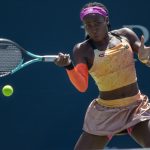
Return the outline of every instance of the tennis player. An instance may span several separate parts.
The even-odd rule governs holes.
[[[84,121],[83,131],[75,146],[75,150],[84,150],[103,149],[113,136],[125,132],[131,135],[132,138],[143,147],[150,147],[150,105],[148,97],[141,92],[138,86],[135,66],[133,54],[136,53],[140,61],[144,64],[148,66],[150,65],[150,47],[144,46],[144,39],[143,35],[140,40],[137,35],[131,30],[127,28],[116,29],[111,31],[109,19],[109,13],[106,7],[100,3],[95,2],[86,4],[80,11],[80,18],[84,25],[85,31],[87,34],[86,39],[80,43],[76,44],[73,50],[74,64],[68,54],[59,53],[58,59],[56,59],[55,64],[62,67],[65,67],[70,80],[75,87],[81,92],[85,92],[88,87],[88,74],[90,74],[94,80],[100,92],[100,95],[92,101],[87,110]]]

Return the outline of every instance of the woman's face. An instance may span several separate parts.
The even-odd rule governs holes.
[[[84,27],[86,31],[90,37],[91,38],[95,41],[102,41],[105,37],[108,31],[108,26],[107,28],[108,21],[108,17],[105,17],[98,14],[90,14],[86,15],[83,19],[83,21]]]

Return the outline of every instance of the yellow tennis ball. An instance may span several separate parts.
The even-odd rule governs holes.
[[[13,87],[10,85],[5,85],[2,89],[2,91],[3,95],[8,97],[12,95],[14,90],[13,91]]]

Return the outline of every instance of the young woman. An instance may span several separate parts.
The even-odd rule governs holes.
[[[127,28],[123,28],[111,31],[110,32],[109,13],[106,7],[102,3],[93,2],[85,5],[80,12],[80,18],[84,25],[85,31],[87,34],[86,40],[76,44],[73,50],[75,64],[74,66],[68,54],[59,53],[58,59],[56,59],[55,64],[62,67],[65,67],[71,82],[80,92],[85,92],[88,87],[88,74],[90,74],[95,81],[100,92],[100,96],[92,101],[87,110],[84,121],[83,131],[75,147],[75,150],[84,150],[103,149],[113,136],[114,135],[127,131],[142,147],[150,147],[150,105],[148,97],[142,93],[138,87],[137,79],[134,61],[133,53],[137,54],[140,61],[149,67],[150,61],[150,47],[146,47],[144,44],[144,37],[142,36],[140,40],[134,32]]]

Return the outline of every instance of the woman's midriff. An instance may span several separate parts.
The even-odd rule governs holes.
[[[100,95],[99,97],[104,100],[108,100],[119,99],[127,97],[130,97],[136,95],[139,91],[138,85],[136,81],[135,83],[133,83],[129,85],[123,87],[110,91],[102,91],[101,90]]]

